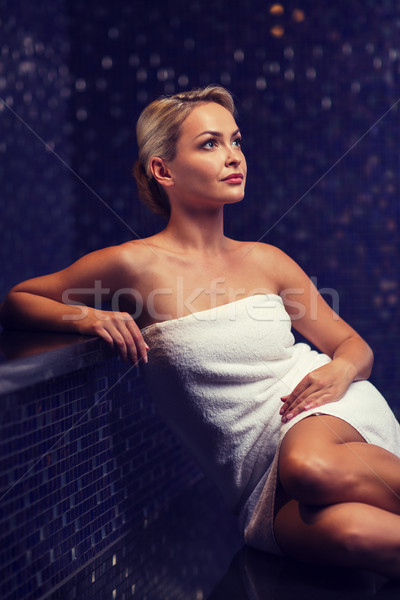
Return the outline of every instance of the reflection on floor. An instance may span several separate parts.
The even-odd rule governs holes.
[[[207,480],[203,479],[186,493],[177,499],[175,503],[151,525],[122,539],[51,595],[53,600],[127,600],[131,598],[143,600],[348,600],[360,600],[372,597],[377,600],[398,600],[400,596],[400,582],[392,582],[367,572],[311,567],[273,556],[243,546],[235,520],[224,508],[220,498]]]
[[[373,598],[377,600],[398,600],[400,596],[400,583],[390,582],[385,578],[363,571],[305,566],[290,560],[267,555],[259,551],[243,547],[234,557],[227,572],[206,600],[363,600],[369,598]]]

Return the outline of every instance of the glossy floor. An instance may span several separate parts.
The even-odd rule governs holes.
[[[218,495],[206,480],[202,480],[182,496],[151,525],[120,540],[58,590],[51,597],[58,600],[86,599],[107,600],[137,598],[141,600],[290,600],[360,600],[366,598],[375,598],[379,600],[398,600],[400,596],[400,582],[392,582],[368,572],[342,569],[311,567],[273,556],[243,546],[235,521],[225,510]]]

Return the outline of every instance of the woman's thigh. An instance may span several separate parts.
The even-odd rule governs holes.
[[[303,419],[288,431],[281,444],[278,469],[279,481],[277,499],[279,508],[287,499],[294,498],[306,504],[330,504],[340,502],[359,502],[372,505],[399,514],[400,510],[400,459],[383,448],[365,442],[364,438],[350,425],[341,419],[328,415],[318,415]],[[282,487],[285,493],[282,500]]]
[[[361,434],[352,426],[344,420],[334,416],[322,414],[312,415],[301,420],[288,431],[285,436],[282,443],[281,449],[291,445],[300,443],[304,447],[308,447],[311,449],[346,443],[352,443],[357,442],[362,443],[366,443]]]

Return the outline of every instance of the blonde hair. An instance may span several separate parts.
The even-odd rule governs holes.
[[[170,206],[168,196],[163,187],[153,177],[150,166],[150,162],[153,157],[159,157],[166,161],[172,161],[176,154],[176,147],[180,134],[182,124],[195,107],[202,103],[214,102],[223,106],[233,115],[235,115],[235,106],[231,93],[221,86],[211,85],[206,87],[180,93],[167,97],[162,97],[149,104],[143,111],[138,119],[136,131],[139,150],[139,157],[134,167],[134,174],[138,188],[140,199],[154,212],[168,218],[170,214]]]

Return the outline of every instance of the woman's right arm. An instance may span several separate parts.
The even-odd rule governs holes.
[[[132,286],[135,275],[132,268],[132,255],[120,246],[97,251],[87,255],[62,271],[25,281],[13,287],[0,307],[0,322],[5,328],[74,332],[82,334],[99,336],[118,350],[123,359],[129,359],[135,363],[139,360],[147,361],[147,346],[136,323],[128,313],[116,311],[107,311],[100,308],[100,302],[110,300],[116,291]]]

